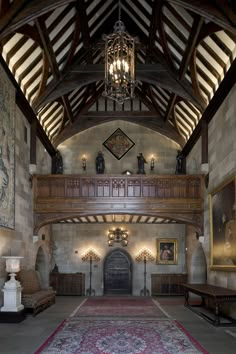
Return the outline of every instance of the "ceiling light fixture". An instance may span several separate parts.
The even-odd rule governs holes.
[[[109,230],[108,233],[108,245],[113,247],[114,243],[121,243],[122,246],[127,246],[128,244],[128,231],[120,228],[115,228],[117,229]]]
[[[119,1],[119,20],[115,23],[114,28],[114,32],[106,37],[105,50],[105,89],[103,93],[104,96],[116,101],[120,104],[123,104],[125,100],[131,99],[135,97],[134,93],[135,85],[135,64],[134,60],[135,50],[135,39],[125,32],[125,28],[124,24],[121,20],[121,9],[120,0]]]

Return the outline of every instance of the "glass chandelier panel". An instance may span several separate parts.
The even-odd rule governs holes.
[[[135,39],[125,32],[125,28],[123,22],[119,20],[115,24],[114,29],[114,33],[108,35],[106,39],[105,50],[105,90],[103,95],[116,101],[121,104],[123,104],[125,100],[129,99],[134,98],[135,78],[135,65],[134,61],[135,45]]]

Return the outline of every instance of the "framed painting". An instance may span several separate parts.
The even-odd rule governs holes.
[[[177,264],[178,258],[178,246],[177,239],[167,238],[163,239],[157,239],[157,264]]]
[[[235,195],[235,175],[223,183],[209,194],[210,216],[211,253],[211,269],[216,270],[223,270],[236,271],[236,223],[235,214],[236,210]]]
[[[103,143],[103,144],[113,155],[114,156],[119,160],[136,144],[119,128]]]

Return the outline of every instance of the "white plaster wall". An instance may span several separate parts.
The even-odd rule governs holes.
[[[112,249],[107,244],[107,231],[114,226],[123,227],[129,231],[129,241],[128,246],[124,248],[130,255],[133,261],[133,295],[139,295],[144,283],[144,265],[134,260],[142,249],[146,248],[156,257],[156,243],[157,238],[176,238],[178,241],[178,265],[157,265],[156,262],[147,263],[147,288],[151,291],[151,273],[186,273],[185,242],[185,225],[153,225],[137,224],[107,225],[101,224],[91,225],[93,224],[61,225],[57,224],[52,226],[53,254],[53,258],[57,265],[60,273],[71,273],[82,272],[86,274],[86,290],[89,285],[89,262],[84,262],[80,259],[85,252],[91,248],[96,251],[102,260],[93,264],[93,282],[92,286],[95,290],[97,295],[103,295],[103,263],[106,256]]]
[[[147,161],[145,168],[146,174],[154,173],[159,174],[171,174],[175,173],[177,149],[179,149],[179,145],[171,140],[151,130],[138,125],[123,121],[114,121],[116,122],[105,123],[89,129],[74,136],[58,146],[58,148],[63,158],[64,174],[79,174],[84,173],[82,167],[82,156],[85,155],[87,160],[87,174],[96,174],[95,163],[96,156],[99,151],[103,151],[106,166],[105,170],[105,174],[120,174],[126,170],[130,170],[133,174],[137,173],[137,156],[141,151]],[[134,147],[130,150],[118,161],[103,145],[103,143],[118,127],[135,143]],[[155,167],[154,172],[150,171],[150,162],[152,154],[155,159]]]

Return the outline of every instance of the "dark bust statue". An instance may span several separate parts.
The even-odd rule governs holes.
[[[60,150],[57,150],[55,155],[53,156],[52,163],[52,174],[63,174],[63,160],[61,155],[59,151]]]
[[[147,163],[147,162],[144,157],[142,153],[141,153],[137,156],[138,164],[138,169],[137,174],[145,174],[144,164]]]
[[[103,174],[105,169],[105,162],[103,154],[101,151],[99,151],[97,156],[96,159],[96,170],[97,174]]]
[[[175,174],[185,174],[185,157],[180,150],[177,152],[176,161],[176,169]]]

